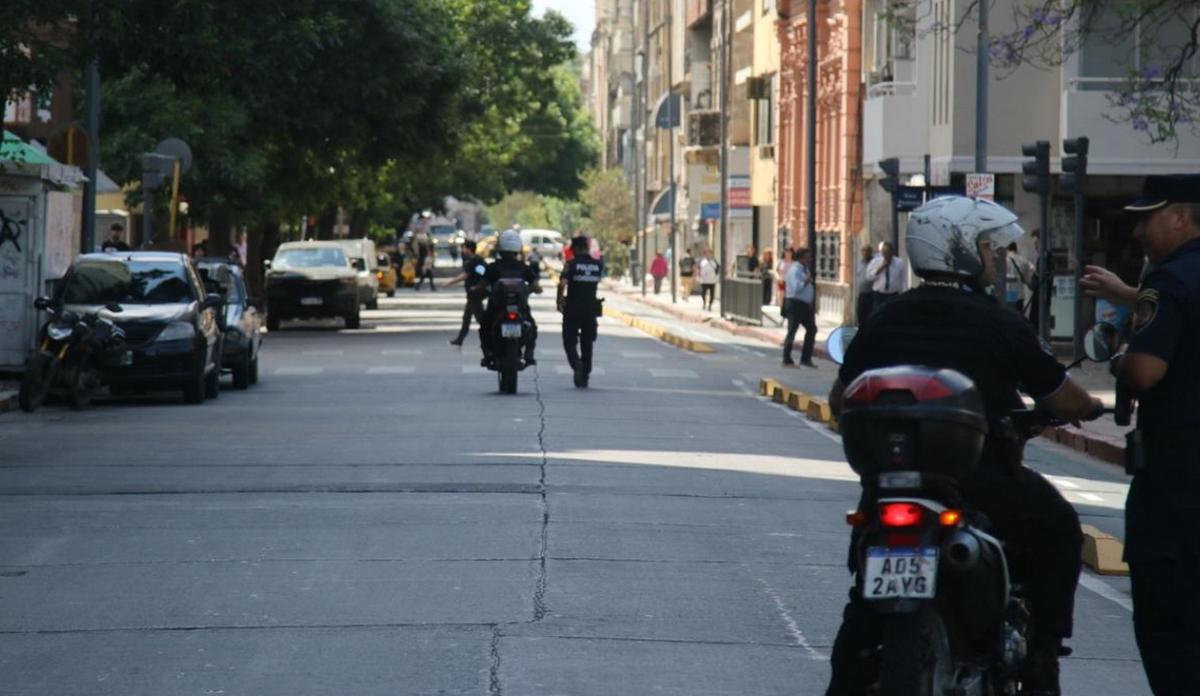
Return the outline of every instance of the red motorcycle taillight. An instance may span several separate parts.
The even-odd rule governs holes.
[[[886,527],[911,527],[920,523],[922,519],[922,508],[916,504],[908,503],[887,503],[880,506],[879,511],[881,523]]]
[[[516,321],[520,319],[519,313],[513,312],[508,312],[505,318],[509,321]]]

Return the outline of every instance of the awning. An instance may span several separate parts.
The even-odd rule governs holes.
[[[681,95],[668,92],[662,95],[657,102],[654,109],[654,122],[657,129],[679,128],[681,124],[681,116],[682,104]]]
[[[675,187],[672,185],[659,193],[653,201],[650,209],[650,213],[656,221],[662,221],[669,220],[671,213],[674,208],[674,195]]]
[[[32,165],[55,165],[60,164],[40,150],[30,145],[11,132],[3,131],[3,139],[0,143],[0,161],[13,162]]]

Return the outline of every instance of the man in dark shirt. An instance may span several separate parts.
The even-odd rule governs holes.
[[[484,260],[476,255],[476,242],[472,240],[466,240],[461,244],[462,271],[452,279],[445,283],[443,287],[448,288],[462,282],[466,291],[466,303],[464,307],[461,328],[456,338],[449,342],[454,346],[461,346],[470,329],[470,323],[473,316],[479,325],[483,326],[483,299],[480,289],[486,267]]]
[[[593,362],[593,344],[597,336],[597,317],[598,313],[597,290],[603,274],[603,262],[589,255],[589,239],[585,236],[576,236],[571,241],[572,259],[564,265],[558,286],[557,305],[563,314],[563,343],[567,358],[574,375],[574,385],[579,388],[587,388]]]
[[[102,244],[101,250],[105,252],[114,252],[129,251],[130,247],[124,240],[124,227],[119,223],[113,223],[110,227],[110,238]]]
[[[1130,566],[1135,634],[1150,685],[1157,696],[1200,694],[1200,552],[1195,525],[1200,508],[1200,443],[1195,435],[1200,428],[1200,175],[1146,177],[1142,198],[1125,209],[1137,216],[1134,237],[1141,243],[1152,268],[1143,279],[1137,293],[1133,319],[1133,334],[1125,354],[1114,364],[1117,377],[1138,396],[1138,423],[1126,447],[1133,480],[1126,504],[1126,560]]]
[[[538,277],[528,265],[520,259],[520,252],[523,245],[519,233],[513,230],[508,230],[501,234],[497,246],[498,259],[487,266],[483,275],[482,285],[488,297],[488,301],[481,324],[480,335],[484,356],[482,364],[486,367],[491,365],[493,357],[495,321],[502,309],[497,302],[496,289],[497,281],[503,278],[518,278],[524,281],[531,292],[539,294],[543,291]],[[537,324],[527,303],[527,295],[523,295],[521,311],[525,319],[530,325],[531,331],[525,342],[525,365],[536,365],[535,352],[537,337]]]
[[[854,338],[830,395],[831,406],[839,413],[845,387],[867,370],[902,365],[918,365],[956,370],[972,380],[981,394],[991,426],[982,462],[970,479],[960,483],[970,503],[988,516],[994,533],[1009,544],[1014,571],[1024,575],[1035,620],[1025,678],[1026,694],[1059,695],[1058,659],[1063,639],[1071,635],[1074,595],[1079,573],[1082,538],[1077,513],[1045,478],[1020,464],[1021,450],[1002,434],[1001,421],[1021,405],[1018,387],[1054,416],[1072,421],[1100,414],[1103,406],[1068,377],[1049,347],[1038,339],[1028,323],[983,292],[993,282],[996,269],[995,251],[1022,235],[1014,214],[993,203],[949,196],[932,201],[912,213],[906,237],[914,270],[926,280],[923,287],[898,295],[892,302],[876,309]],[[878,622],[855,588],[834,648],[830,694],[862,694],[866,687],[857,656],[878,642]],[[1022,568],[1021,558],[1038,559],[1037,569]]]

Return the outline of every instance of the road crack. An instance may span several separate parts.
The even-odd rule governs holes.
[[[534,622],[541,621],[547,613],[545,602],[545,594],[547,583],[547,572],[548,530],[550,517],[546,487],[546,473],[548,456],[545,444],[546,423],[546,408],[540,387],[540,370],[535,366],[534,379],[535,395],[539,408],[538,416],[539,426],[537,437],[540,454],[540,467],[538,487],[540,503],[542,511],[542,524],[538,556],[539,560],[538,577],[534,594]]]
[[[499,625],[492,626],[492,635],[490,645],[490,649],[491,665],[489,673],[489,696],[502,696],[502,691],[500,677],[501,661],[500,648],[501,630]]]

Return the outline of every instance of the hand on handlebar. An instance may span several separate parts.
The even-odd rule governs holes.
[[[1106,408],[1100,399],[1093,397],[1091,400],[1091,407],[1088,412],[1081,420],[1087,422],[1094,421],[1114,410]],[[1078,427],[1082,424],[1078,421],[1073,421],[1073,425]]]

